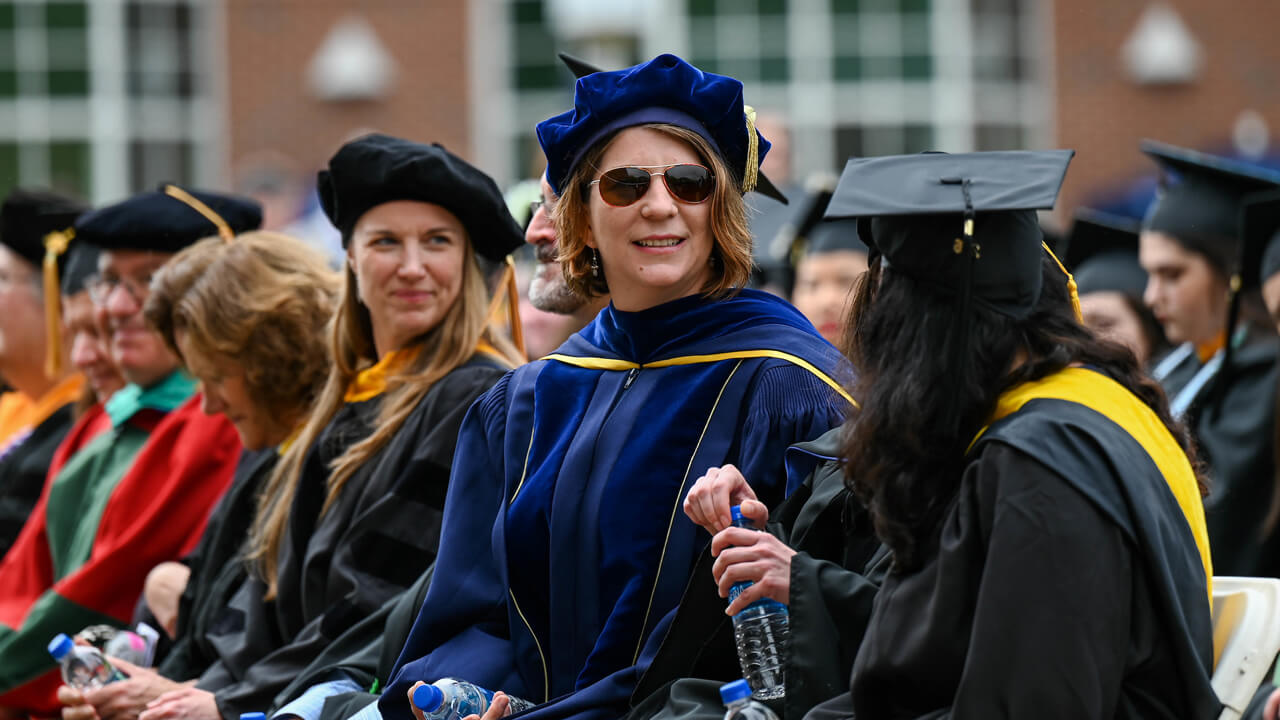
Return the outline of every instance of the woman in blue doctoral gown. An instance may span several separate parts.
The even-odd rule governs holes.
[[[684,494],[707,468],[732,463],[743,468],[763,500],[774,504],[788,493],[782,453],[789,444],[815,438],[840,422],[849,402],[841,387],[843,359],[794,308],[768,294],[739,289],[749,277],[751,246],[742,194],[752,189],[769,143],[754,129],[754,111],[743,106],[741,82],[704,72],[665,54],[637,67],[588,75],[577,82],[575,109],[539,124],[538,136],[548,159],[547,178],[560,198],[555,216],[566,279],[579,293],[612,295],[612,303],[553,354],[511,372],[473,406],[461,429],[433,583],[378,710],[387,718],[411,719],[407,693],[416,682],[456,677],[539,704],[528,718],[616,718],[627,712],[634,688],[659,647],[708,536],[679,511]],[[497,700],[490,716],[502,715],[507,703]]]

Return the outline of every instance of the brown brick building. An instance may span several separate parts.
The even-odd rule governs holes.
[[[373,130],[425,141],[436,141],[462,154],[469,154],[471,120],[468,104],[469,74],[467,8],[465,0],[366,0],[357,3],[346,0],[225,0],[227,157],[233,169],[266,153],[280,153],[305,171],[321,167],[337,146],[357,132]],[[362,97],[323,99],[311,77],[312,68],[331,33],[346,20],[367,23],[375,41],[389,56],[390,68],[385,90]]]
[[[1270,0],[1171,0],[1168,4],[1181,19],[1199,49],[1199,69],[1195,77],[1187,82],[1165,85],[1140,85],[1128,75],[1125,60],[1125,44],[1152,3],[1108,0],[1064,0],[1053,3],[1053,84],[1055,145],[1078,150],[1064,190],[1062,207],[1074,207],[1100,191],[1138,175],[1154,173],[1154,165],[1136,148],[1143,137],[1218,152],[1232,150],[1234,129],[1244,113],[1251,113],[1254,126],[1260,117],[1271,136],[1271,149],[1280,130],[1280,43],[1276,42],[1275,28],[1280,27],[1280,4]]]

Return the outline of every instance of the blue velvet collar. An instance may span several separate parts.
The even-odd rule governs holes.
[[[558,352],[579,356],[610,357],[643,364],[676,354],[694,354],[696,347],[705,343],[717,345],[716,340],[732,332],[769,325],[783,325],[816,334],[810,322],[790,304],[771,294],[754,290],[743,290],[734,297],[714,301],[699,295],[689,296],[641,311],[629,312],[619,310],[611,303],[588,325],[564,344]]]

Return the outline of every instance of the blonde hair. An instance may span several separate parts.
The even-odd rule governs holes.
[[[379,399],[381,405],[374,432],[354,444],[332,462],[321,516],[326,514],[355,472],[388,444],[433,385],[473,356],[482,339],[500,351],[510,368],[524,362],[510,342],[488,326],[488,292],[467,235],[461,288],[457,299],[437,325],[412,343],[420,349],[409,363],[389,379],[387,388]],[[341,297],[330,327],[330,345],[333,363],[319,399],[304,428],[274,470],[288,492],[270,509],[250,555],[267,587],[266,599],[274,599],[277,588],[277,558],[288,524],[290,510],[306,454],[343,405],[347,389],[359,371],[378,361],[374,344],[371,317],[367,308],[359,301],[355,274],[348,264],[345,271]]]
[[[692,146],[702,160],[716,175],[715,188],[711,198],[712,270],[711,278],[702,290],[704,295],[717,298],[731,295],[748,282],[752,265],[752,240],[747,217],[747,208],[735,175],[711,145],[697,133],[675,125],[655,123],[635,126],[654,130],[683,141]],[[590,182],[598,171],[596,166],[616,134],[599,142],[586,153],[561,187],[562,194],[556,205],[554,216],[559,251],[558,257],[567,286],[576,293],[588,297],[606,294],[610,291],[602,271],[599,277],[593,275],[591,267],[592,250],[587,244]]]

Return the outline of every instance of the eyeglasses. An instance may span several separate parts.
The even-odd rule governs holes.
[[[150,276],[138,279],[110,276],[94,275],[85,280],[85,286],[93,303],[99,306],[105,306],[112,293],[118,288],[122,288],[138,306],[142,306],[149,295]]]
[[[715,176],[708,168],[694,164],[676,164],[668,166],[628,166],[611,169],[603,173],[599,178],[588,183],[587,187],[598,185],[601,198],[606,204],[616,207],[626,207],[638,201],[648,192],[654,176],[661,176],[669,193],[676,199],[684,203],[695,204],[706,201],[715,189]],[[649,168],[666,168],[658,172],[651,172]]]

